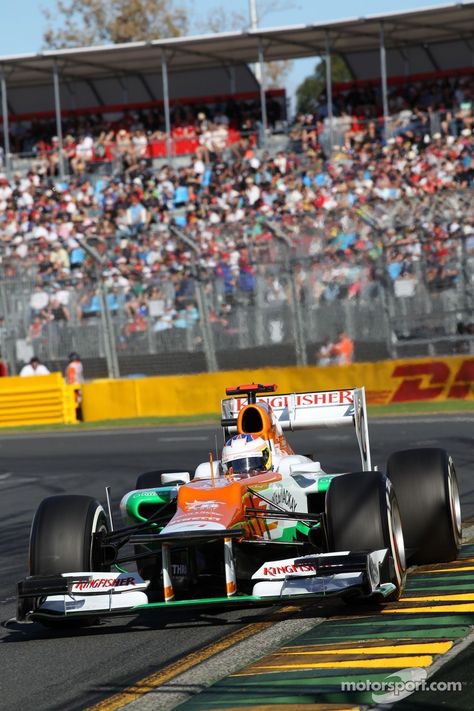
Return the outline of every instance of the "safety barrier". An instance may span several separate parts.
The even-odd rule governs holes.
[[[66,384],[60,372],[44,376],[18,377],[10,377],[0,378],[0,426],[6,427],[11,426],[51,424],[65,423],[72,424],[77,421],[75,405],[74,388]]]
[[[114,380],[99,380],[86,384],[83,389],[83,414],[86,421],[156,416],[157,417],[188,416],[219,412],[220,401],[224,395],[226,387],[246,382],[277,383],[279,392],[335,389],[365,385],[368,404],[384,404],[415,401],[440,401],[451,398],[474,401],[474,358],[457,357],[386,361],[370,363],[358,363],[345,367],[264,368],[253,370],[235,370],[208,374],[152,377],[148,378]]]

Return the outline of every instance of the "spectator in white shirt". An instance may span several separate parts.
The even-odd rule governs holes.
[[[23,366],[20,372],[20,376],[32,376],[47,375],[51,373],[48,368],[40,362],[38,357],[34,356],[30,359],[29,363]]]
[[[45,290],[40,284],[36,284],[33,293],[30,298],[30,307],[32,311],[32,315],[38,315],[42,313],[47,307],[49,303],[49,294]]]

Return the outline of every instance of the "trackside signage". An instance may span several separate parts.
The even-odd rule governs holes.
[[[395,366],[392,372],[392,380],[399,379],[399,384],[391,398],[391,402],[398,402],[440,399],[438,398],[472,399],[474,392],[474,358],[463,360],[458,364],[442,361],[436,361],[416,363],[406,363]]]
[[[342,413],[350,407],[352,388],[364,386],[368,404],[388,404],[392,402],[438,401],[453,399],[474,401],[474,357],[467,355],[444,357],[389,360],[367,363],[354,363],[348,366],[274,368],[271,372],[271,380],[278,383],[278,392],[262,398],[282,412],[292,410],[292,396],[278,394],[297,392],[294,407],[308,423],[322,418],[322,413],[340,407]],[[242,382],[266,382],[270,376],[267,369],[252,369],[251,374],[247,371],[233,371],[190,375],[150,377],[139,379],[103,380],[86,383],[84,387],[84,416],[86,421],[131,417],[189,415],[208,414],[216,411],[226,387]],[[236,408],[234,415],[243,407],[245,398],[235,398]],[[224,417],[233,417],[228,404]],[[307,390],[314,387],[314,393]]]

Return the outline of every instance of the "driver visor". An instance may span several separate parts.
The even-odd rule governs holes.
[[[253,470],[264,470],[263,456],[252,456],[237,459],[226,463],[227,468],[232,467],[235,474],[243,473],[247,473]]]

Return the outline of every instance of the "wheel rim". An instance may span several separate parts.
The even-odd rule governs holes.
[[[390,503],[390,509],[389,522],[391,546],[395,565],[395,571],[398,583],[401,585],[405,570],[406,570],[406,560],[404,540],[399,508],[396,500],[392,495]]]
[[[457,544],[460,541],[462,534],[461,510],[458,484],[453,462],[451,459],[449,464],[448,485],[448,491],[450,511],[452,524]]]
[[[101,532],[107,533],[108,529],[107,525],[107,521],[105,512],[102,506],[98,506],[95,512],[91,531],[92,535],[91,536],[90,559],[91,571],[100,570],[102,569],[102,566],[94,560],[94,534]]]

